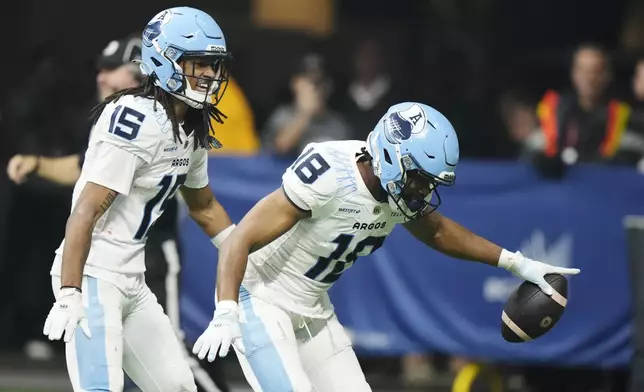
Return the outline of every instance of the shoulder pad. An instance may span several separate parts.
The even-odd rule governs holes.
[[[92,134],[92,142],[102,141],[110,143],[136,154],[149,163],[156,153],[156,149],[160,140],[167,137],[167,133],[171,128],[164,111],[157,105],[157,113],[153,109],[153,101],[149,99],[130,96],[126,96],[107,105],[97,121]]]

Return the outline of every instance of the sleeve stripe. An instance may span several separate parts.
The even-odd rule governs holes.
[[[311,211],[310,210],[304,209],[297,205],[288,195],[285,189],[283,183],[281,187],[283,193],[288,201],[297,209],[302,212],[307,213],[311,213]]]

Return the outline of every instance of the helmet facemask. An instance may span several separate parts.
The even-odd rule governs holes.
[[[441,198],[437,189],[439,185],[443,185],[448,186],[452,184],[421,169],[420,167],[411,155],[403,155],[400,161],[401,166],[403,169],[402,178],[398,181],[394,181],[387,183],[386,191],[389,197],[389,203],[391,207],[400,211],[408,220],[412,220],[430,213],[436,210],[441,203]]]
[[[175,62],[175,73],[167,85],[171,88],[174,81],[181,82],[181,87],[176,90],[173,95],[185,103],[194,108],[199,109],[209,108],[218,104],[222,99],[228,84],[230,72],[230,54],[185,53],[180,59],[182,66]],[[208,71],[211,75],[203,75]]]

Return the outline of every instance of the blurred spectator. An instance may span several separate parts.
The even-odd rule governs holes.
[[[636,106],[644,106],[644,57],[640,57],[637,61],[634,68],[634,72],[632,82],[632,88],[634,97],[636,102]]]
[[[131,63],[132,59],[140,59],[140,39],[131,37],[120,41],[114,40],[109,43],[98,58],[96,64],[98,72],[96,76],[96,84],[97,100],[101,101],[108,96],[121,90],[139,86],[142,77],[137,64]],[[34,173],[38,177],[65,186],[73,186],[80,175],[80,169],[82,165],[83,155],[78,153],[60,157],[50,157],[38,155],[15,155],[9,162],[7,170],[12,180],[18,184],[24,183],[30,174]],[[75,150],[84,150],[90,134],[86,134],[82,143],[78,143]]]
[[[221,154],[230,154],[251,155],[256,153],[260,147],[260,143],[255,126],[254,114],[241,87],[235,79],[231,77],[222,100],[218,103],[218,107],[227,117],[222,125],[213,120],[212,124],[215,130],[217,139],[222,143],[223,147],[219,149],[213,149],[208,152],[212,155]]]
[[[639,135],[637,136],[644,134],[644,56],[638,59],[635,65],[632,81],[633,105],[633,112],[630,120],[629,127],[633,129]],[[637,140],[633,140],[632,143],[639,143],[640,147],[644,142],[644,138],[638,138]],[[642,150],[644,150],[643,146]]]
[[[500,113],[501,119],[507,133],[507,144],[502,147],[503,151],[499,151],[499,155],[505,157],[520,158],[522,146],[529,142],[531,136],[539,126],[537,117],[534,108],[534,102],[518,91],[508,91],[501,96],[500,103]]]
[[[387,65],[380,45],[376,40],[368,39],[359,43],[352,60],[353,76],[346,90],[340,93],[336,107],[348,123],[356,139],[361,140],[366,140],[368,133],[371,132],[384,113],[394,104],[403,99],[387,71]]]
[[[629,106],[612,95],[609,88],[612,81],[611,61],[604,49],[594,44],[583,44],[574,53],[571,73],[573,90],[560,93],[553,90],[548,90],[539,104],[537,110],[540,126],[526,141],[524,145],[526,154],[534,157],[538,169],[545,175],[555,177],[562,176],[565,170],[565,166],[579,162],[595,162],[629,164],[634,164],[642,158],[643,151],[627,142],[633,137],[640,137],[627,127],[631,111]]]
[[[51,282],[48,272],[52,262],[53,250],[60,244],[71,202],[71,189],[36,180],[23,187],[2,186],[9,194],[1,197],[11,200],[11,204],[6,206],[6,228],[4,242],[6,246],[2,255],[1,274],[10,277],[2,287],[0,295],[0,346],[6,349],[23,350],[29,356],[36,359],[49,359],[54,352],[42,336],[42,324],[51,305]],[[28,78],[13,91],[8,91],[2,118],[3,135],[14,135],[11,155],[17,151],[58,156],[67,154],[75,148],[74,127],[84,123],[72,112],[78,108],[71,104],[68,96],[61,95],[69,81],[64,75],[66,70],[57,54],[46,48],[25,61],[30,65]],[[43,99],[43,97],[57,97],[60,99]],[[3,173],[0,181],[7,181]]]
[[[641,38],[644,36],[644,2],[638,1],[631,1],[627,8],[621,28],[620,45],[622,50],[626,53],[631,55],[644,52],[644,39]]]
[[[292,76],[290,85],[293,96],[293,102],[278,107],[268,120],[264,134],[264,144],[267,149],[278,155],[291,156],[297,155],[308,143],[332,140],[345,140],[353,137],[348,127],[342,118],[328,107],[328,99],[331,92],[331,81],[325,71],[322,57],[316,54],[308,54],[302,61],[299,70]]]

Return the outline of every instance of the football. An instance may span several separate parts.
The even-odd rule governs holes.
[[[543,335],[552,329],[563,315],[567,303],[568,287],[567,279],[562,274],[546,274],[545,279],[554,289],[553,295],[549,296],[542,292],[538,286],[530,282],[524,282],[511,294],[505,305],[502,315],[501,331],[504,339],[509,342],[518,343],[533,340]]]

